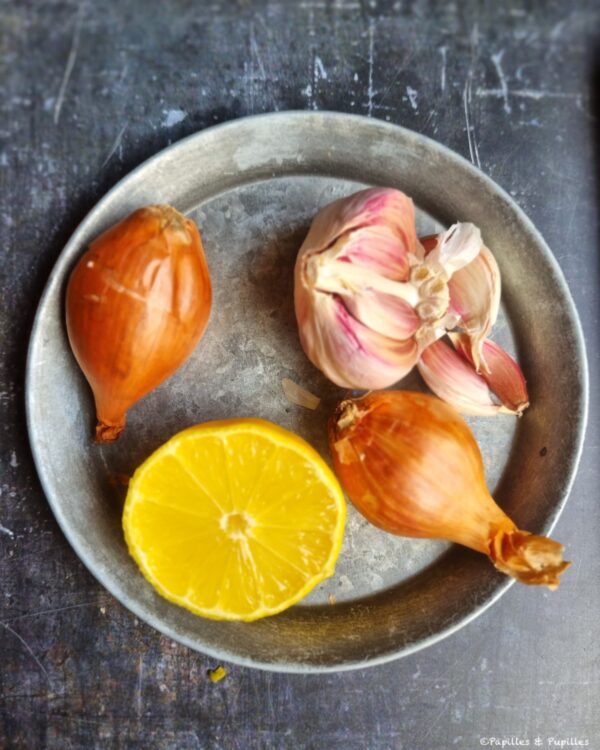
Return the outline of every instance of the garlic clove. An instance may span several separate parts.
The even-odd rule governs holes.
[[[400,277],[408,278],[410,267],[405,254],[397,252],[399,245],[396,235],[387,227],[375,226],[357,230],[342,238],[330,248],[322,253],[304,258],[299,270],[301,283],[306,287],[312,287],[312,293],[326,293],[339,295],[352,316],[369,328],[386,336],[402,340],[413,336],[421,325],[421,320],[415,309],[420,299],[417,288],[411,282],[395,280]]]
[[[482,346],[482,354],[483,366],[481,370],[481,374],[490,389],[498,398],[506,411],[520,415],[529,405],[529,400],[525,377],[518,363],[504,350],[490,339],[486,339]],[[471,341],[466,334],[450,333],[450,338],[456,350],[460,354],[473,365]]]
[[[458,224],[450,228],[447,232],[420,238],[419,242],[424,248],[428,261],[436,261],[442,264],[450,277],[448,284],[450,295],[450,312],[456,316],[458,325],[467,333],[470,339],[471,356],[479,373],[481,365],[481,350],[484,341],[489,334],[498,314],[501,290],[500,274],[495,258],[489,249],[482,244],[480,232],[473,224]],[[479,251],[475,253],[475,246],[479,242]]]
[[[313,221],[298,255],[319,253],[329,248],[344,235],[359,229],[369,227],[388,227],[395,235],[397,246],[394,254],[399,256],[414,255],[417,250],[417,241],[415,223],[414,205],[411,199],[400,191],[389,188],[370,188],[330,203],[318,212]],[[404,257],[400,265],[404,268]]]
[[[409,275],[412,255],[406,249],[406,244],[398,240],[398,235],[393,227],[384,225],[361,227],[343,235],[327,254],[333,254],[337,260],[351,263],[356,266],[370,270],[392,280],[405,281]]]
[[[398,341],[371,330],[354,318],[339,296],[319,293],[298,297],[297,312],[301,342],[311,361],[319,363],[319,368],[334,383],[344,388],[376,389],[388,387],[406,375],[413,368],[418,358],[418,347],[413,339]]]
[[[403,300],[395,296],[367,288],[360,293],[344,295],[343,300],[346,307],[353,317],[373,331],[398,340],[408,339],[414,335],[421,326],[421,319],[412,306]]]
[[[460,318],[458,325],[469,337],[470,356],[478,372],[482,366],[481,352],[484,342],[497,318],[499,308],[501,289],[500,273],[495,259],[489,249],[482,245],[480,252],[471,262],[454,273],[448,284],[452,309]]]
[[[476,372],[472,364],[464,355],[442,340],[437,340],[423,351],[417,366],[420,373],[427,385],[438,397],[454,406],[460,413],[478,416],[488,416],[495,415],[504,410],[503,406],[494,402],[489,388],[484,377]]]

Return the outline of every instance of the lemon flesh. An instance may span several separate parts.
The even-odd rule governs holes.
[[[335,476],[318,453],[299,436],[264,420],[247,419],[205,423],[181,432],[162,446],[137,469],[130,483],[123,514],[123,525],[128,549],[146,578],[162,596],[198,615],[212,619],[250,621],[281,612],[308,594],[321,580],[332,575],[341,548],[346,512],[345,497]]]

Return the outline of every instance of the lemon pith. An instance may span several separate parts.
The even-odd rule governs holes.
[[[305,596],[322,580],[332,574],[341,547],[346,513],[345,499],[336,477],[318,453],[300,437],[276,425],[256,418],[205,423],[179,433],[150,456],[136,471],[130,483],[123,514],[123,525],[128,549],[146,578],[164,598],[206,618],[249,621],[281,612]]]

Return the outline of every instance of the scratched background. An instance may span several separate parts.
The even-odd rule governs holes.
[[[0,748],[222,748],[467,749],[479,747],[481,737],[536,739],[588,740],[588,747],[600,747],[600,554],[598,386],[598,129],[599,2],[527,1],[507,3],[422,0],[338,0],[205,2],[144,0],[79,2],[0,0],[0,235],[2,303],[0,322]],[[463,154],[510,192],[542,231],[564,271],[580,311],[589,347],[592,409],[586,447],[572,497],[556,531],[576,562],[556,594],[515,586],[492,609],[452,638],[402,661],[363,671],[319,676],[277,675],[228,665],[227,679],[212,685],[205,672],[216,663],[157,634],[110,597],[82,567],[53,520],[33,469],[24,423],[23,376],[27,339],[41,289],[66,239],[97,200],[134,166],[175,140],[213,124],[252,113],[289,109],[333,109],[381,118],[427,134]]]

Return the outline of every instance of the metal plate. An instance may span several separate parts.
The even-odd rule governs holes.
[[[484,453],[488,482],[498,502],[522,529],[548,534],[567,499],[581,448],[587,410],[587,369],[578,319],[560,270],[540,235],[507,194],[463,159],[430,140],[399,127],[345,114],[296,112],[257,116],[215,127],[181,141],[146,162],[119,183],[86,217],[61,254],[41,301],[30,343],[26,391],[30,439],[41,481],[58,522],[80,558],[103,585],[141,619],[180,642],[224,660],[279,671],[324,671],[363,667],[399,657],[437,641],[477,616],[511,585],[483,556],[439,541],[402,539],[373,528],[350,505],[347,529],[335,575],[285,613],[253,623],[221,623],[198,618],[159,597],[144,580],[126,551],[120,524],[123,490],[115,486],[115,474],[129,474],[157,447],[180,429],[211,419],[244,416],[261,416],[298,432],[328,457],[324,422],[342,391],[326,381],[304,356],[298,343],[293,308],[293,265],[298,248],[318,207],[371,183],[398,187],[414,198],[422,234],[460,220],[477,223],[499,263],[503,280],[503,305],[493,338],[517,354],[528,380],[532,405],[521,420],[503,417],[469,420]],[[92,445],[93,407],[91,393],[70,352],[64,324],[64,286],[72,267],[90,240],[138,206],[164,201],[191,215],[201,228],[216,295],[209,329],[192,357],[175,375],[130,411],[127,429],[116,445]],[[281,379],[288,376],[324,399],[315,413],[288,404],[281,390]],[[417,376],[410,375],[400,387],[422,388]]]

